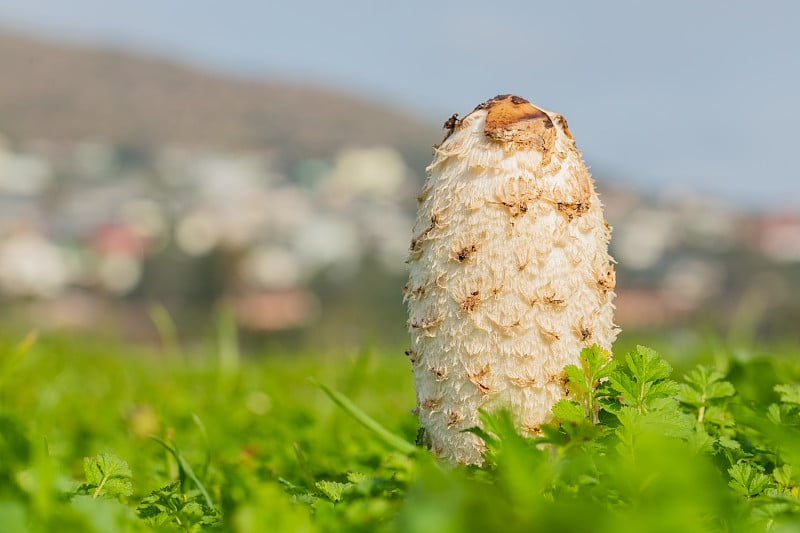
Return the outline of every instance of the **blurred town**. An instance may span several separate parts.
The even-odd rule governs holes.
[[[345,139],[326,150],[304,149],[303,143],[182,143],[178,141],[137,142],[91,130],[81,137],[3,131],[4,123],[0,120],[0,315],[11,327],[113,332],[135,340],[153,338],[153,306],[166,308],[181,330],[199,336],[211,331],[221,309],[230,309],[242,330],[254,336],[295,336],[322,343],[359,342],[370,336],[401,344],[405,337],[402,289],[416,193],[424,176],[424,161],[415,152],[375,137],[375,143]],[[595,173],[608,218],[613,227],[612,253],[618,262],[617,321],[623,328],[640,330],[686,326],[761,337],[796,336],[800,315],[800,213],[743,212],[688,191],[646,196],[616,184],[613,172]],[[439,138],[415,138],[425,151]],[[286,138],[279,130],[271,138]]]
[[[94,328],[114,317],[133,333],[145,334],[146,307],[157,302],[200,324],[223,301],[232,308],[241,327],[253,331],[307,330],[325,326],[331,331],[382,331],[381,319],[401,315],[401,290],[413,213],[410,203],[421,181],[396,150],[384,145],[366,148],[343,147],[332,160],[302,159],[288,167],[276,152],[198,151],[171,147],[145,152],[98,141],[61,144],[40,141],[18,145],[0,143],[0,287],[5,315],[43,327]],[[759,328],[790,327],[798,317],[796,289],[800,263],[800,216],[738,213],[713,201],[686,194],[660,200],[642,197],[629,190],[603,186],[601,194],[614,229],[612,251],[618,262],[618,322],[625,327],[657,327],[694,321],[710,324],[735,321],[737,312],[756,313]],[[397,318],[396,329],[402,330],[402,318]]]

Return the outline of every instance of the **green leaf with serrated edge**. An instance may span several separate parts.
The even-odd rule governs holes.
[[[679,438],[686,439],[695,431],[696,425],[694,418],[681,411],[676,400],[672,398],[659,398],[652,401],[648,411],[640,411],[640,415],[635,418],[636,422],[635,428],[637,432],[645,432],[651,434],[662,435]]]
[[[766,414],[767,419],[774,424],[779,425],[782,423],[783,414],[781,408],[778,404],[773,403],[768,406]]]
[[[626,362],[629,370],[638,383],[650,382],[666,378],[671,374],[672,368],[655,350],[642,346],[637,346],[635,351],[629,352],[626,356]]]
[[[679,408],[679,403],[674,398],[670,397],[661,397],[652,399],[649,403],[650,409],[654,411],[667,411],[682,412]]]
[[[728,449],[733,450],[741,450],[741,444],[736,440],[726,436],[722,436],[717,439],[717,443],[721,446]]]
[[[346,477],[349,482],[354,484],[358,484],[363,482],[367,480],[368,476],[362,473],[358,472],[348,472]]]
[[[773,471],[773,476],[776,481],[777,482],[785,487],[793,486],[793,468],[790,464],[785,464],[780,467],[775,468]]]
[[[220,516],[215,510],[204,503],[202,494],[197,490],[192,490],[184,494],[181,490],[179,481],[174,481],[152,492],[140,502],[136,509],[136,514],[152,527],[158,528],[169,525],[187,530],[196,531],[199,527],[212,525],[220,522]]]
[[[731,477],[729,485],[733,490],[742,495],[749,498],[760,494],[771,485],[771,479],[763,473],[763,469],[758,465],[750,463],[740,462],[730,467],[728,472]]]
[[[646,400],[650,401],[661,398],[671,397],[677,395],[679,388],[677,383],[671,380],[665,380],[653,383],[648,387],[645,394]]]
[[[682,439],[688,439],[694,432],[696,424],[695,420],[690,416],[677,409],[677,403],[673,409],[665,408],[649,411],[645,416],[645,422],[649,430],[660,433],[666,436]]]
[[[711,367],[704,365],[698,365],[684,376],[685,381],[695,386],[699,390],[705,390],[709,385],[722,379],[724,375]]]
[[[588,393],[589,391],[586,384],[586,378],[583,371],[575,365],[567,365],[564,369],[565,373],[567,376],[570,385],[576,387],[578,391],[584,394]]]
[[[460,430],[465,433],[470,433],[475,435],[482,439],[487,446],[490,447],[499,444],[499,440],[493,435],[484,429],[477,426],[474,426]]]
[[[149,495],[142,499],[136,510],[137,515],[143,518],[154,518],[162,514],[168,517],[169,512],[177,510],[178,506],[182,503],[183,499],[180,489],[180,481],[173,481],[162,487],[151,492]]]
[[[796,384],[790,385],[775,385],[774,390],[780,394],[780,401],[785,403],[796,404],[800,405],[800,385]]]
[[[316,488],[324,495],[334,503],[341,502],[343,493],[346,489],[352,486],[352,483],[342,483],[334,481],[323,481],[325,480],[316,482]]]
[[[623,406],[616,414],[621,424],[616,428],[615,433],[620,441],[616,448],[624,454],[634,449],[635,439],[636,435],[641,434],[642,430],[642,416],[635,408],[628,406]]]
[[[181,510],[181,514],[186,518],[195,523],[200,521],[204,515],[202,506],[196,502],[188,502]]]
[[[584,408],[581,404],[570,400],[562,399],[555,404],[552,409],[553,415],[558,419],[565,422],[580,422],[586,419]]]
[[[319,497],[313,494],[309,493],[304,493],[302,494],[298,494],[293,496],[292,501],[296,503],[302,503],[314,507],[319,499]]]
[[[702,425],[698,424],[693,432],[688,437],[687,442],[692,449],[697,453],[712,453],[716,439],[707,433]]]
[[[719,399],[733,396],[736,392],[734,386],[730,382],[724,381],[718,381],[709,385],[707,389],[706,396],[707,399]]]
[[[720,406],[713,405],[706,407],[704,420],[721,427],[733,427],[735,424],[735,420],[732,413],[725,408]]]
[[[617,399],[616,397],[611,397],[613,393],[609,392],[605,392],[606,397],[601,397],[597,402],[602,406],[602,410],[615,416],[617,415],[622,405]],[[609,391],[611,390],[609,386]]]
[[[625,405],[638,405],[639,388],[632,378],[623,372],[618,370],[610,376],[609,381],[611,388],[618,393],[621,398],[621,402]]]
[[[130,496],[133,492],[132,481],[132,473],[127,462],[119,457],[112,453],[103,453],[91,458],[84,458],[84,471],[89,487],[93,488],[92,497],[96,498],[101,495],[109,497],[121,497]]]
[[[609,351],[595,344],[582,350],[580,356],[581,362],[588,374],[592,377],[593,381],[597,381],[608,377],[613,369],[615,364]]]
[[[675,396],[682,403],[696,407],[700,407],[704,405],[704,400],[701,393],[691,386],[687,384],[679,384],[677,392]]]
[[[699,365],[685,376],[686,384],[681,384],[675,396],[680,402],[693,407],[697,410],[699,420],[722,427],[731,427],[733,423],[733,416],[724,405],[720,405],[720,400],[733,396],[736,391],[730,382],[722,381],[723,374],[709,366]]]
[[[622,442],[623,446],[631,449],[637,437],[644,434],[659,435],[681,439],[689,439],[696,431],[696,422],[694,418],[684,413],[679,409],[677,401],[671,398],[662,398],[654,401],[650,411],[639,411],[635,406],[624,406],[615,413],[621,424],[615,432]]]

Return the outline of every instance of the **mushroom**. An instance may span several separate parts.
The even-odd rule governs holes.
[[[520,432],[534,435],[550,418],[552,405],[567,395],[563,367],[578,363],[581,348],[595,344],[609,350],[619,330],[613,323],[614,267],[607,249],[611,228],[607,225],[593,182],[562,115],[542,110],[519,96],[502,95],[486,101],[461,120],[455,115],[446,122],[447,136],[437,147],[418,201],[418,210],[408,262],[410,274],[405,295],[412,346],[408,352],[414,373],[418,416],[428,444],[435,455],[452,462],[481,465],[485,445],[480,436],[463,430],[480,425],[479,410],[511,409]]]

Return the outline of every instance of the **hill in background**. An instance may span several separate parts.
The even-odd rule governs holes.
[[[237,79],[166,61],[135,56],[115,51],[52,43],[0,31],[0,65],[4,66],[0,88],[0,132],[13,140],[46,139],[56,141],[100,139],[117,143],[151,146],[169,144],[240,148],[278,147],[295,156],[329,156],[343,145],[392,145],[414,163],[430,158],[432,143],[438,141],[441,133],[435,125],[440,117],[428,124],[380,105],[328,90],[260,80]]]
[[[358,343],[362,331],[378,332],[382,341],[407,342],[401,289],[419,179],[432,154],[431,145],[443,137],[435,116],[431,124],[377,104],[323,89],[229,77],[178,64],[111,51],[50,43],[0,32],[0,288],[4,323],[13,318],[26,323],[22,330],[62,321],[93,328],[118,304],[120,322],[152,326],[143,306],[150,301],[164,302],[190,323],[208,321],[208,309],[217,301],[233,302],[239,322],[257,331],[293,331],[340,346],[346,337]],[[800,220],[796,215],[754,218],[688,194],[659,202],[622,188],[599,176],[606,215],[614,228],[612,255],[619,260],[616,319],[625,328],[676,325],[730,328],[738,335],[795,335],[800,314],[797,302]],[[27,314],[20,306],[32,302]]]

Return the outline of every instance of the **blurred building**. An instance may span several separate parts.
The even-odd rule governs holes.
[[[243,328],[265,332],[314,327],[322,323],[367,322],[391,315],[402,330],[402,308],[400,292],[414,213],[413,199],[421,182],[400,153],[387,146],[344,147],[330,158],[290,158],[280,150],[219,150],[166,146],[139,150],[133,157],[130,148],[103,141],[60,143],[38,141],[14,146],[0,142],[0,297],[17,307],[36,301],[38,318],[76,326],[83,316],[90,327],[105,311],[104,302],[117,301],[130,307],[160,300],[202,317],[219,302],[229,303]],[[737,294],[746,289],[748,272],[774,269],[800,261],[800,216],[764,216],[740,213],[689,194],[651,199],[622,188],[607,188],[601,196],[613,228],[612,253],[618,262],[618,322],[624,327],[653,327],[679,323],[715,307],[723,314],[737,302]],[[81,311],[65,322],[63,310],[67,301]],[[390,315],[370,312],[370,305],[392,308]]]

